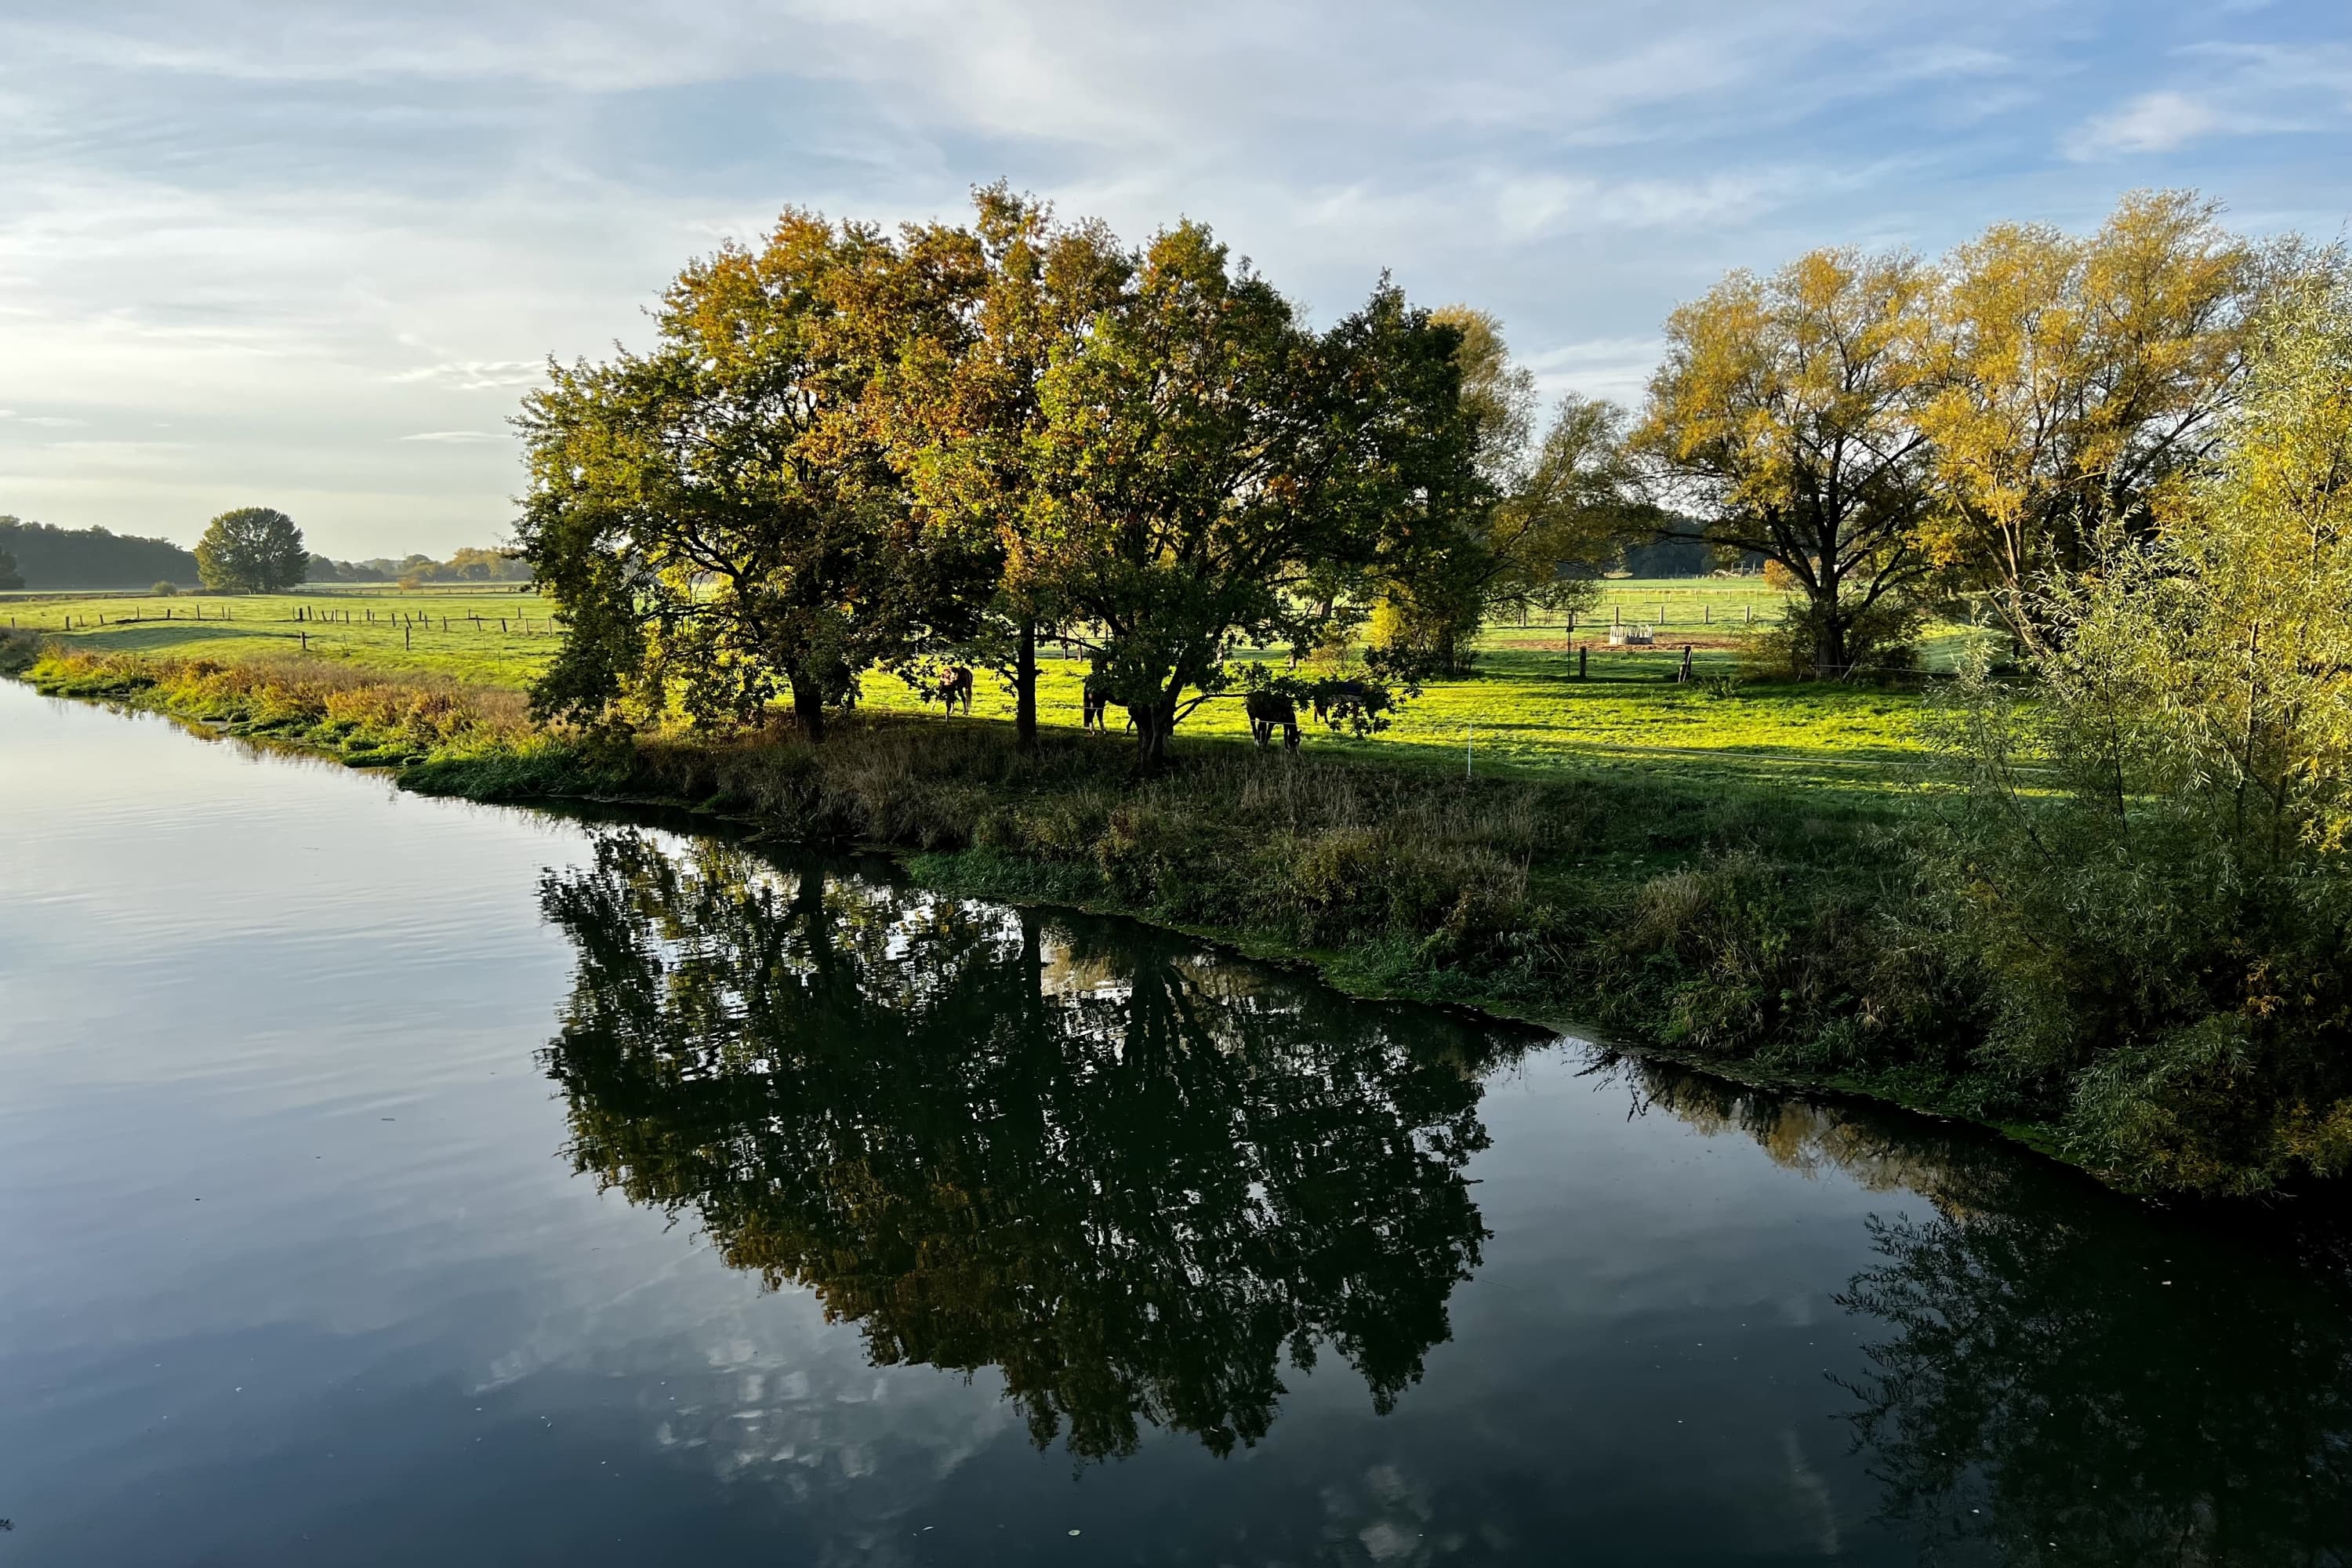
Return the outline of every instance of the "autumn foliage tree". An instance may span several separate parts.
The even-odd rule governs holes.
[[[939,286],[919,247],[898,245],[874,228],[789,210],[760,248],[730,246],[686,268],[664,296],[656,348],[598,364],[551,365],[549,385],[530,396],[519,423],[528,443],[531,479],[518,542],[545,590],[562,604],[571,627],[561,653],[533,693],[541,712],[600,717],[618,700],[657,714],[674,699],[698,722],[751,722],[775,699],[787,697],[803,734],[822,736],[827,709],[851,698],[863,670],[968,633],[992,584],[982,540],[913,505],[887,452],[874,394],[887,366],[912,342],[951,334],[952,288]]]
[[[2105,525],[2147,534],[2165,490],[2187,481],[2219,437],[2242,387],[2249,325],[2288,255],[2264,253],[2219,226],[2217,204],[2180,191],[2127,195],[2095,235],[2072,236],[2048,225],[1999,224],[1948,258],[1931,305],[1933,333],[1916,418],[1933,449],[1937,503],[1931,548],[1962,586],[1986,590],[2018,637],[2037,647],[2050,635],[2032,616],[2042,578],[2081,574]]]
[[[1946,739],[1969,786],[1948,816],[1937,880],[1952,890],[1959,935],[1989,977],[2000,1024],[1984,1056],[2027,1081],[2058,1085],[2071,1108],[2066,1125],[2081,1158],[2148,1186],[2253,1192],[2302,1173],[2352,1171],[2352,290],[2309,279],[2258,320],[2238,405],[2221,423],[2213,462],[2140,540],[2112,523],[2089,542],[2095,571],[2041,582],[2030,616],[2051,632],[2029,700],[1981,677],[1965,685]]]
[[[989,541],[1001,575],[988,626],[1001,635],[982,639],[981,658],[1010,642],[1009,674],[1014,692],[1016,732],[1024,747],[1036,738],[1037,637],[1066,618],[1031,532],[1035,521],[1033,447],[1045,433],[1045,377],[1056,361],[1077,351],[1100,314],[1120,303],[1135,260],[1100,222],[1059,223],[1046,205],[999,184],[976,192],[970,228],[933,226],[920,232],[919,248],[940,258],[939,271],[955,297],[949,332],[908,344],[898,356],[887,400],[891,451],[919,506]]]
[[[1931,273],[1912,257],[1822,249],[1765,278],[1737,272],[1668,319],[1664,360],[1654,377],[1633,445],[1654,467],[1664,498],[1699,516],[1709,542],[1778,563],[1797,587],[1815,676],[1842,679],[1853,665],[1858,632],[1906,589],[1926,579],[1934,563],[1918,531],[1929,504],[1930,447],[1913,415],[1927,374]]]
[[[1302,327],[1286,300],[1196,224],[1164,230],[1144,251],[1126,297],[1097,320],[1079,348],[1055,363],[1042,384],[1045,427],[1030,450],[1038,480],[1030,528],[1039,586],[1088,629],[1098,688],[1135,720],[1141,770],[1159,767],[1181,719],[1227,683],[1223,660],[1234,637],[1311,644],[1342,596],[1444,521],[1480,482],[1461,398],[1456,331],[1411,306],[1385,280],[1364,306],[1320,334]]]

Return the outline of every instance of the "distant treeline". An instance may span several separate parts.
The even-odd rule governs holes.
[[[71,531],[0,514],[0,552],[13,556],[25,584],[31,589],[103,588],[143,588],[160,581],[194,584],[198,579],[194,553],[163,539],[118,535],[100,527]]]
[[[164,539],[116,534],[103,528],[66,529],[0,514],[0,555],[12,556],[26,590],[142,590],[161,582],[192,587],[201,580],[194,553]],[[522,581],[530,576],[529,565],[494,549],[460,548],[446,562],[421,553],[344,563],[314,553],[309,556],[307,580],[312,583],[446,583]]]
[[[432,583],[520,582],[531,576],[529,564],[495,549],[460,548],[445,563],[418,552],[400,559],[378,558],[357,562],[339,562],[313,553],[310,558],[308,581],[314,583],[397,583],[412,585]]]
[[[1624,546],[1619,564],[1628,574],[1638,579],[1664,579],[1704,576],[1725,567],[1726,552],[1709,542],[1701,531],[1703,525],[1694,520],[1686,520],[1681,531],[1663,531],[1654,539]],[[1765,562],[1759,552],[1739,552],[1733,564],[1741,571],[1761,572]]]

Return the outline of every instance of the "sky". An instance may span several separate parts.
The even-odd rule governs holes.
[[[762,231],[786,204],[891,222],[959,216],[971,186],[1002,177],[1136,240],[1182,216],[1204,222],[1323,322],[1353,307],[1387,268],[1416,300],[1486,308],[1546,387],[1638,401],[1665,313],[1734,267],[1768,268],[1818,244],[1944,249],[2001,218],[2089,228],[2130,188],[2192,185],[2225,202],[2236,227],[2338,237],[2352,216],[2352,7],[2340,0],[1615,0],[1612,1],[1192,0],[1182,5],[1012,0],[319,0],[10,1],[0,11],[0,514],[191,541],[216,511],[257,503],[293,513],[314,549],[344,559],[496,542],[508,533],[521,471],[508,418],[546,363],[647,342],[646,306],[687,258]]]

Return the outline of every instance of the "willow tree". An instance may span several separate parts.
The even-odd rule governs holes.
[[[1919,539],[1928,478],[1927,443],[1910,416],[1924,376],[1930,277],[1914,258],[1832,249],[1811,252],[1766,279],[1737,272],[1668,319],[1664,359],[1653,379],[1634,444],[1655,463],[1671,498],[1697,516],[1709,542],[1778,562],[1805,596],[1799,612],[1812,646],[1812,673],[1832,679],[1849,673],[1858,636],[1896,595],[1926,576],[1932,563]]]
[[[1154,238],[1118,306],[1102,312],[1075,351],[1057,360],[1041,384],[1044,427],[1030,447],[1037,484],[1028,531],[1038,584],[1089,629],[1098,690],[1134,717],[1141,771],[1159,767],[1181,718],[1226,683],[1223,659],[1233,638],[1314,642],[1343,591],[1435,527],[1477,479],[1454,352],[1459,335],[1412,307],[1385,279],[1365,306],[1319,335],[1301,326],[1288,301],[1198,226],[1186,223]]]
[[[2257,1191],[2300,1173],[2352,1171],[2352,292],[2312,287],[2262,320],[2241,405],[2227,419],[2212,466],[2142,541],[2107,530],[2087,574],[2045,581],[2032,616],[2059,632],[2036,658],[2033,702],[2015,705],[1990,682],[1974,684],[1949,738],[1971,786],[1952,815],[1946,884],[1962,889],[1956,919],[1988,977],[2002,1022],[1985,1059],[2064,1088],[2078,1155],[2136,1185]]]
[[[2020,639],[2038,647],[2047,637],[2032,615],[2039,578],[2083,572],[2103,525],[2145,536],[2163,492],[2189,476],[2217,441],[2242,386],[2249,323],[2285,254],[2268,258],[2217,225],[2218,205],[2180,191],[2128,195],[2095,235],[2078,237],[2044,225],[2000,224],[1950,255],[1934,306],[1936,333],[1930,380],[1918,424],[1935,446],[1939,507],[1934,548],[1965,584],[1987,589]]]
[[[827,707],[849,698],[865,668],[967,633],[994,580],[982,541],[910,502],[875,411],[882,369],[909,343],[952,334],[953,279],[940,279],[929,251],[896,244],[873,228],[788,210],[759,249],[730,245],[682,270],[656,312],[657,345],[601,364],[555,365],[518,421],[528,441],[530,483],[518,541],[540,584],[563,605],[570,627],[562,651],[533,693],[540,712],[601,717],[619,700],[643,717],[677,703],[698,723],[747,723],[784,695],[803,734],[822,736]]]

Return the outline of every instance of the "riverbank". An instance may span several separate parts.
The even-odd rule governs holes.
[[[513,693],[315,663],[242,664],[34,651],[20,638],[15,661],[25,679],[54,695],[121,702],[392,772],[404,788],[488,802],[590,800],[680,808],[741,821],[782,840],[888,849],[922,882],[961,893],[1127,914],[1315,968],[1343,991],[1454,1004],[1580,1029],[1762,1081],[1853,1091],[1999,1127],[2047,1151],[2056,1146],[2032,1102],[1972,1070],[1968,1054],[1984,1023],[1943,952],[1897,844],[1906,819],[1891,794],[1683,784],[1665,774],[1465,780],[1404,768],[1199,742],[1182,746],[1170,777],[1137,784],[1118,741],[1050,729],[1026,755],[1003,724],[882,714],[845,721],[819,747],[792,736],[593,741],[534,729]]]

